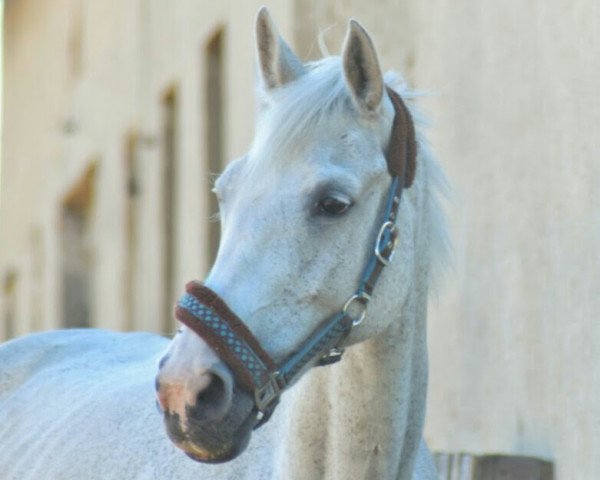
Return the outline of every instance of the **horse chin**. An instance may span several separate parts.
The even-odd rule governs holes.
[[[215,445],[215,437],[214,432],[199,431],[197,432],[189,432],[189,440],[177,446],[181,448],[189,457],[198,462],[214,464],[224,463],[232,460],[244,452],[249,443],[253,428],[256,423],[256,413],[248,416],[246,420],[240,426],[229,438],[224,438],[219,435],[217,438],[219,445]]]
[[[184,422],[177,413],[165,413],[164,418],[168,434],[172,442],[194,460],[203,463],[223,463],[232,460],[241,454],[247,447],[254,427],[257,422],[257,414],[251,397],[243,392],[236,391],[234,395],[233,408],[222,418],[215,420],[204,420],[193,408],[187,407]]]
[[[242,440],[232,444],[227,448],[217,451],[210,451],[200,448],[197,444],[188,442],[184,445],[178,445],[185,453],[191,459],[198,462],[212,464],[219,464],[228,462],[234,459],[242,453],[246,448],[249,442],[251,433],[249,431]]]

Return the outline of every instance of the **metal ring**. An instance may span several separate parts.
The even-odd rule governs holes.
[[[362,310],[360,314],[357,318],[353,318],[352,323],[353,327],[359,325],[364,319],[366,315],[367,308],[367,304],[371,297],[365,292],[361,292],[353,295],[346,301],[342,310],[344,314],[348,315],[348,311],[351,305],[356,302],[361,306]]]
[[[390,221],[385,221],[382,225],[378,234],[377,239],[375,246],[374,252],[376,256],[383,265],[387,266],[391,261],[394,255],[396,247],[398,243],[398,231],[396,226],[394,222]],[[391,242],[388,242],[384,247],[384,248],[391,244],[391,249],[387,257],[383,255],[381,245],[382,240],[386,230],[389,230],[391,237]]]

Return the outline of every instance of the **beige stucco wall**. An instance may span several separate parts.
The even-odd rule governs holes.
[[[452,445],[477,452],[497,450],[535,454],[555,459],[557,479],[594,479],[600,477],[600,195],[600,4],[594,1],[554,2],[453,2],[452,8],[443,9],[439,2],[421,2],[420,23],[432,19],[418,46],[416,72],[424,86],[434,86],[440,94],[429,102],[437,125],[433,138],[456,190],[452,212],[452,233],[456,247],[455,269],[448,278],[447,288],[430,315],[430,347],[432,363],[428,431],[433,447],[445,449]]]
[[[164,2],[157,0],[109,0],[101,2],[70,0],[8,0],[6,5],[3,158],[3,182],[0,201],[0,275],[9,268],[19,272],[18,302],[19,332],[60,326],[58,245],[60,236],[59,211],[62,198],[92,160],[99,161],[94,219],[94,319],[97,326],[163,330],[159,215],[161,98],[174,84],[179,87],[182,176],[180,186],[175,284],[203,275],[207,268],[206,229],[207,218],[202,101],[202,53],[206,41],[219,25],[226,26],[226,158],[241,154],[252,137],[253,99],[252,21],[259,2],[268,4],[279,27],[306,60],[319,55],[315,37],[320,31],[331,52],[337,53],[348,17],[357,17],[373,35],[384,68],[399,68],[415,86],[436,92],[419,103],[435,122],[429,135],[455,190],[448,208],[455,251],[454,265],[429,316],[431,374],[426,437],[435,450],[533,454],[556,461],[556,479],[596,479],[600,473],[600,294],[600,127],[600,4],[592,0],[528,2],[409,0],[370,2],[356,0],[244,2]],[[139,151],[143,192],[139,207],[140,243],[133,322],[124,319],[125,265],[123,141],[132,129],[144,139]],[[70,74],[69,40],[79,7],[83,21],[83,61],[80,76]],[[45,314],[37,321],[28,294],[38,290]],[[65,121],[76,126],[74,133],[65,133]]]
[[[162,106],[164,97],[173,87],[178,90],[179,160],[177,211],[175,242],[177,254],[173,283],[178,287],[191,278],[202,278],[208,267],[206,226],[210,215],[206,203],[209,175],[205,167],[203,89],[206,42],[219,27],[225,30],[224,60],[227,82],[224,88],[225,158],[240,156],[252,138],[253,102],[253,65],[252,20],[260,4],[268,4],[284,33],[291,30],[292,15],[291,2],[167,2],[147,0],[114,0],[99,2],[76,0],[8,0],[5,7],[5,27],[3,177],[0,201],[0,278],[8,272],[17,273],[17,333],[61,326],[61,275],[60,264],[61,208],[63,200],[91,164],[97,164],[95,192],[90,223],[93,301],[91,306],[93,325],[117,329],[129,326],[157,331],[165,331],[163,285],[161,196]],[[133,131],[141,138],[137,152],[141,190],[136,221],[140,240],[137,250],[134,319],[125,318],[126,266],[125,210],[126,190],[124,144]],[[44,316],[36,321],[32,318],[29,292],[39,290]],[[42,273],[36,276],[34,242],[41,243]]]
[[[435,122],[429,135],[455,189],[449,209],[455,251],[454,266],[429,314],[431,372],[426,436],[434,450],[532,454],[555,460],[556,478],[593,480],[600,477],[600,146],[600,5],[593,0],[532,2],[456,1],[387,2],[381,9],[365,1],[334,1],[328,2],[304,1],[321,29],[334,25],[327,36],[338,43],[346,16],[353,15],[366,24],[381,52],[383,66],[400,68],[416,86],[436,93],[420,103]]]

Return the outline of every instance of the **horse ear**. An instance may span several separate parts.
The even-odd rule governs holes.
[[[299,58],[295,55],[287,44],[279,35],[269,13],[266,7],[262,7],[257,15],[256,24],[256,36],[258,61],[262,79],[267,88],[273,88],[281,86],[301,76],[304,72],[304,68]]]
[[[381,103],[383,97],[384,83],[376,52],[372,42],[368,34],[360,24],[354,20],[350,20],[343,48],[343,66],[345,78],[353,99],[359,108],[367,113],[373,113],[377,111]]]

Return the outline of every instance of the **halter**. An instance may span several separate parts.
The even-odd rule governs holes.
[[[340,360],[345,349],[341,345],[353,327],[359,325],[365,318],[368,304],[377,282],[384,268],[392,260],[398,240],[396,221],[403,189],[411,186],[416,171],[416,143],[414,125],[409,112],[399,95],[388,86],[387,91],[394,107],[395,113],[388,152],[386,157],[388,170],[392,179],[383,216],[372,253],[363,271],[357,290],[345,303],[340,312],[324,320],[295,351],[278,364],[265,352],[260,343],[243,322],[215,292],[199,282],[193,281],[186,285],[186,292],[178,302],[175,313],[177,319],[203,338],[232,371],[239,386],[253,395],[258,416],[257,428],[264,424],[270,417],[279,401],[281,393],[297,378],[310,367],[329,365]]]

